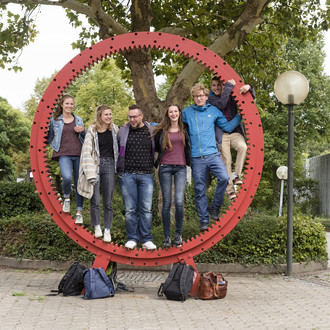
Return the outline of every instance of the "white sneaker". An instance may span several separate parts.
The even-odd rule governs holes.
[[[142,244],[142,248],[149,250],[153,250],[157,248],[155,244],[151,241],[148,241]]]
[[[105,229],[104,232],[104,242],[110,243],[111,241],[111,236],[110,229]]]
[[[78,213],[76,215],[75,224],[83,224],[83,219],[82,214]]]
[[[70,211],[70,199],[65,199],[63,205],[62,210],[64,211],[62,212],[69,213]]]
[[[94,234],[95,238],[99,238],[103,236],[102,231],[100,225],[96,225],[98,226],[95,226],[95,232]]]
[[[125,248],[130,249],[134,249],[136,247],[137,243],[135,241],[131,240],[129,241],[127,241],[125,245]]]

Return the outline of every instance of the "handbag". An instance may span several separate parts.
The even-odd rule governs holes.
[[[221,299],[225,297],[227,292],[227,285],[228,283],[224,278],[222,274],[217,274],[212,271],[202,273],[200,277],[200,299],[206,300],[217,299]]]
[[[115,293],[114,285],[112,279],[109,279],[105,272],[103,268],[91,268],[84,271],[84,280],[85,292],[84,299],[95,299],[109,297],[114,297]]]

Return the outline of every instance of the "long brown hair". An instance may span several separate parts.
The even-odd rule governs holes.
[[[59,116],[63,113],[63,104],[65,100],[71,98],[74,102],[74,97],[68,94],[64,95],[60,99],[57,104],[54,112],[53,115],[54,120],[58,121]]]
[[[101,105],[96,109],[95,118],[95,119],[93,123],[91,123],[95,125],[94,129],[97,131],[100,129],[101,129],[102,125],[101,114],[102,116],[103,111],[107,110],[111,110],[112,113],[112,111],[111,107],[107,105]],[[108,126],[107,129],[107,130],[112,131],[112,127],[113,123],[112,118],[111,121]]]
[[[177,107],[179,111],[179,118],[178,120],[179,132],[182,138],[183,143],[185,146],[185,139],[184,126],[182,116],[182,112],[180,108],[177,104],[171,104],[167,106],[167,110],[165,112],[164,117],[161,123],[156,127],[155,132],[153,136],[157,134],[159,131],[163,130],[163,137],[162,146],[164,150],[167,148],[170,150],[172,149],[172,145],[169,136],[169,132],[171,125],[171,121],[169,117],[168,112],[170,107],[173,106]]]

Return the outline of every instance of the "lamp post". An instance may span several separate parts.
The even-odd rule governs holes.
[[[281,180],[281,188],[280,201],[279,214],[279,218],[282,214],[283,196],[284,186],[284,180],[287,180],[288,176],[288,170],[287,166],[282,166],[278,168],[276,172],[277,177]]]
[[[307,96],[309,91],[309,85],[305,76],[298,72],[294,71],[287,71],[280,75],[275,82],[274,87],[274,91],[277,98],[281,103],[288,106],[288,181],[287,204],[287,275],[291,277],[292,271],[292,257],[293,235],[293,157],[294,135],[294,122],[293,111],[294,105],[297,105],[303,102]]]

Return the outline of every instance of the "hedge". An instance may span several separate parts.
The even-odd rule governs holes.
[[[195,257],[195,262],[216,263],[266,264],[275,264],[286,263],[286,219],[258,214],[248,213],[229,234],[212,248]],[[72,260],[89,261],[93,259],[94,255],[79,246],[63,233],[53,221],[48,214],[42,214],[18,216],[0,221],[0,254],[3,256],[32,259],[57,260],[63,261]],[[293,257],[293,262],[323,261],[327,260],[326,235],[324,228],[319,222],[314,221],[311,217],[296,214],[294,218]],[[115,243],[124,244],[125,238],[124,221],[112,228],[112,238]],[[162,226],[153,227],[154,241],[157,246],[162,246]],[[187,231],[185,236],[190,235]]]

